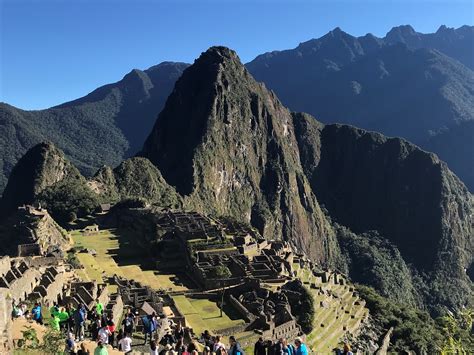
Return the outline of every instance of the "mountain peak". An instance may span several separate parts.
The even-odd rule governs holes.
[[[234,63],[238,65],[242,65],[241,61],[236,52],[226,47],[222,46],[213,46],[201,54],[200,57],[195,60],[194,64],[199,67],[206,66],[214,67],[215,66],[224,65],[227,63]]]
[[[410,25],[401,25],[399,26],[393,27],[387,34],[387,36],[392,33],[394,34],[396,33],[406,35],[412,35],[416,33],[416,32],[412,26]]]
[[[80,175],[77,169],[65,158],[64,153],[60,150],[51,142],[42,142],[31,148],[18,162],[12,171],[10,178],[3,194],[2,206],[6,211],[11,210],[21,205],[33,202],[34,198],[45,189],[64,179],[69,177],[78,178]]]

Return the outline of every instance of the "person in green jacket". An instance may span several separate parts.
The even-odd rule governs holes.
[[[99,317],[102,316],[104,308],[103,304],[98,300],[100,299],[96,299],[96,312]]]
[[[53,330],[60,331],[60,320],[58,316],[56,315],[55,315],[50,318],[50,324]]]
[[[108,355],[108,351],[106,345],[102,344],[103,343],[99,341],[97,346],[94,351],[94,355]]]
[[[60,322],[60,328],[63,329],[67,328],[69,316],[68,312],[62,308],[61,309],[55,316],[56,316],[59,318]]]

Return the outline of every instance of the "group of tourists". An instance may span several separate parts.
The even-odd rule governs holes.
[[[98,342],[93,355],[108,355],[108,349],[114,348],[125,354],[132,352],[132,343],[136,342],[142,352],[147,351],[151,355],[245,355],[244,351],[234,336],[230,336],[228,345],[224,344],[221,336],[212,334],[207,330],[202,333],[198,341],[192,340],[192,335],[188,329],[166,317],[159,318],[155,313],[140,316],[137,310],[128,309],[121,322],[120,326],[116,326],[112,316],[106,312],[102,303],[97,299],[94,307],[90,312],[83,304],[75,308],[68,305],[61,307],[55,304],[49,309],[49,323],[52,328],[63,333],[65,337],[65,354],[90,355],[83,341],[88,333],[92,341]],[[254,355],[308,355],[308,349],[301,338],[296,338],[293,343],[284,338],[276,340],[265,340],[261,336],[254,345]],[[43,313],[41,304],[35,303],[30,312],[25,304],[14,305],[12,315],[15,318],[23,316],[43,325]],[[343,350],[335,349],[336,354],[352,355],[349,345],[345,344]],[[138,343],[136,335],[140,330],[143,335],[144,341]]]
[[[255,344],[254,349],[254,355],[308,355],[308,350],[302,339],[298,337],[294,340],[294,344],[288,342],[286,338],[281,338],[274,342],[273,340],[265,340],[261,336]]]

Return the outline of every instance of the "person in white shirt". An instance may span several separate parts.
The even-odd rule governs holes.
[[[218,353],[216,352],[220,349],[225,349],[225,345],[221,342],[221,337],[216,335],[215,342],[213,345],[213,352]]]
[[[101,327],[98,333],[98,340],[103,344],[107,345],[109,340],[109,336],[112,335],[107,326]]]
[[[121,351],[127,354],[131,352],[132,348],[131,349],[132,340],[127,332],[124,337],[119,341],[119,345],[121,346]]]

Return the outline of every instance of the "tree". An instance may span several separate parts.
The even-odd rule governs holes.
[[[220,317],[223,317],[224,298],[225,290],[225,283],[224,281],[232,276],[232,274],[228,267],[223,265],[218,265],[214,270],[214,275],[216,279],[219,279],[219,282],[221,286],[221,302],[220,313]]]

